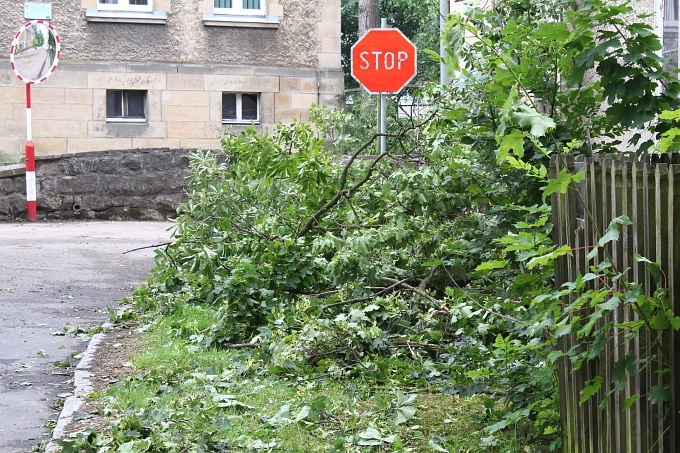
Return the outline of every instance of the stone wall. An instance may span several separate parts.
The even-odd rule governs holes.
[[[158,220],[173,217],[179,204],[186,199],[184,179],[188,170],[187,150],[153,149],[139,150],[93,152],[71,155],[39,157],[36,162],[37,197],[38,220],[51,219]],[[26,216],[25,177],[14,165],[14,169],[0,167],[0,221],[10,221]]]

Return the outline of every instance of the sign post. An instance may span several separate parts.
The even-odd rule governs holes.
[[[415,77],[417,69],[417,55],[415,46],[399,29],[387,28],[384,18],[382,24],[383,28],[370,30],[354,44],[351,50],[351,75],[371,94],[381,94],[381,119],[380,124],[381,144],[380,148],[382,153],[386,152],[385,148],[386,138],[385,134],[386,98],[386,93],[398,93]]]
[[[386,141],[387,107],[387,93],[380,93],[380,107],[379,130],[380,137],[379,146],[379,150],[380,154],[386,154]],[[387,29],[387,18],[381,18],[381,29]]]
[[[56,69],[60,56],[60,43],[59,38],[53,26],[43,20],[35,20],[23,24],[15,35],[10,48],[10,65],[19,79],[26,84],[26,113],[27,133],[25,149],[26,181],[27,211],[27,217],[29,221],[37,221],[37,208],[35,166],[35,149],[32,134],[31,95],[31,85],[45,81]]]

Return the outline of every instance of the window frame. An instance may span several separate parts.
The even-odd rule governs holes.
[[[146,124],[148,117],[148,90],[122,89],[106,89],[106,123],[127,123]],[[143,117],[130,117],[128,113],[129,105],[128,97],[130,92],[139,92],[143,93]],[[121,100],[121,110],[122,116],[109,116],[109,93],[120,92],[122,93]]]
[[[222,92],[221,117],[222,124],[248,125],[253,124],[260,124],[261,120],[261,93],[249,92],[230,92],[226,91]],[[256,119],[243,119],[243,95],[254,95],[256,98]],[[224,111],[225,95],[236,95],[236,102],[235,109],[237,118],[225,118]]]
[[[130,5],[130,0],[117,0],[118,4],[101,3],[100,0],[97,0],[97,10],[102,11],[114,11],[137,12],[153,12],[153,0],[147,0],[147,5]]]
[[[256,16],[266,16],[266,0],[260,0],[260,9],[249,9],[243,8],[243,2],[246,0],[232,0],[232,8],[220,8],[215,6],[216,0],[212,0],[213,4],[213,13],[216,15],[233,15]]]

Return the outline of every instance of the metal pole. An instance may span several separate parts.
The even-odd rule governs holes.
[[[380,93],[380,122],[379,133],[381,134],[379,143],[380,149],[380,154],[386,154],[386,130],[387,100],[387,95],[384,93]],[[387,28],[387,18],[381,18],[381,28]]]
[[[443,34],[447,16],[450,12],[450,4],[449,0],[440,0],[440,56],[442,60],[440,64],[440,83],[442,87],[449,85],[451,81],[446,69],[446,64],[442,61],[446,54],[446,50],[444,46],[443,40],[441,39]]]
[[[26,183],[27,209],[27,219],[30,221],[37,221],[36,187],[35,166],[35,150],[32,138],[32,126],[31,103],[31,83],[26,83],[26,111],[27,133],[27,138],[25,148],[25,163],[26,171],[25,175]]]

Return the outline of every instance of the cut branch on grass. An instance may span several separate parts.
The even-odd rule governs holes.
[[[427,299],[438,307],[442,307],[443,303],[442,301],[432,296],[425,291],[419,289],[419,288],[409,285],[403,281],[399,281],[388,277],[383,277],[383,280],[390,282],[395,283],[399,286],[401,286]]]
[[[260,348],[262,344],[256,343],[222,343],[221,346],[225,349],[245,349]]]
[[[481,309],[493,315],[507,320],[516,323],[523,323],[519,319],[504,315],[494,311],[485,306],[478,301],[462,288],[460,286],[450,273],[444,265],[443,269],[449,278],[456,287],[461,290],[466,297]]]
[[[327,309],[340,306],[348,305],[354,303],[363,302],[367,301],[372,300],[392,290],[403,283],[407,282],[418,277],[412,276],[399,281],[397,281],[388,287],[380,288],[371,287],[366,289],[375,289],[379,291],[376,293],[366,297],[350,299],[326,305],[321,308],[321,312]]]

